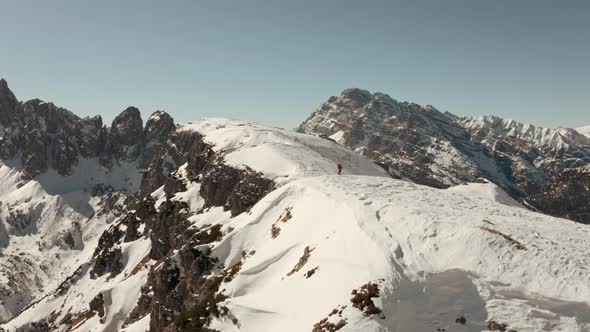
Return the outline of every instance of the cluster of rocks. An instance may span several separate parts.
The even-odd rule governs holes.
[[[439,188],[476,181],[479,177],[494,182],[518,200],[539,211],[556,216],[569,218],[579,222],[590,223],[590,217],[587,203],[590,199],[589,167],[590,163],[590,139],[572,129],[545,129],[491,116],[476,118],[461,118],[447,112],[441,112],[431,106],[424,107],[414,103],[398,102],[386,94],[374,93],[359,89],[347,89],[339,96],[332,96],[299,127],[299,131],[318,135],[334,140],[372,159],[389,171],[392,176],[408,179],[417,183]]]

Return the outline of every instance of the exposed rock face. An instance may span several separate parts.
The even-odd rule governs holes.
[[[587,137],[572,129],[551,129],[541,128],[491,116],[476,118],[461,118],[449,113],[443,113],[430,106],[423,107],[414,103],[398,102],[385,94],[356,89],[347,89],[339,96],[330,98],[300,126],[299,131],[318,134],[347,146],[385,166],[393,176],[409,179],[417,183],[441,188],[485,178],[497,184],[520,201],[524,201],[540,211],[586,223],[590,223],[585,202],[590,201],[590,186],[582,184],[576,187],[576,198],[559,194],[563,187],[571,188],[570,181],[558,174],[565,172],[575,179],[584,179],[590,159],[590,142]]]
[[[104,304],[104,297],[101,291],[91,302],[90,301],[89,308],[91,312],[95,312],[99,317],[103,317],[105,313]]]
[[[25,178],[32,178],[45,172],[48,167],[47,153],[48,154],[47,150],[49,143],[49,138],[47,134],[35,128],[24,135],[23,143],[23,152],[22,161],[24,174]]]
[[[114,277],[122,271],[123,263],[122,261],[123,257],[120,245],[123,237],[125,233],[120,228],[123,223],[112,226],[110,229],[103,233],[93,254],[93,266],[89,276],[94,279],[108,273],[110,273],[109,277]]]
[[[188,206],[184,203],[178,203],[166,200],[160,208],[161,211],[155,215],[151,223],[149,223],[145,226],[150,230],[150,238],[152,243],[152,247],[150,253],[150,258],[157,260],[164,257],[174,248],[178,248],[180,244],[186,241],[184,232],[188,228],[189,224],[187,219]]]
[[[329,137],[384,165],[394,175],[412,180],[417,183],[443,188],[472,180],[479,175],[480,171],[505,177],[504,170],[496,162],[489,151],[481,143],[470,141],[468,132],[449,117],[430,106],[424,107],[413,103],[399,102],[385,94],[379,93],[372,94],[367,91],[358,89],[349,89],[344,91],[340,97],[332,97],[307,119],[300,127],[301,132],[318,133]]]
[[[80,119],[79,124],[80,130],[78,138],[77,137],[79,151],[83,158],[90,158],[98,156],[104,146],[105,137],[103,137],[106,133],[106,128],[103,128],[102,118],[99,115],[91,118],[86,118]]]
[[[571,168],[555,174],[550,178],[540,190],[532,194],[529,200],[534,206],[541,207],[543,212],[551,215],[565,217],[572,220],[582,221],[586,223],[590,222],[590,206],[588,203],[590,200],[588,193],[590,186],[590,167],[584,168]]]
[[[205,207],[220,206],[232,211],[232,215],[236,215],[247,210],[266,194],[273,189],[273,182],[265,178],[260,174],[248,169],[238,169],[225,164],[214,152],[211,146],[203,141],[203,137],[198,132],[175,132],[169,135],[172,145],[163,146],[153,158],[143,176],[141,192],[147,194],[164,185],[167,194],[174,193],[181,185],[171,174],[175,168],[186,163],[187,178],[191,181],[201,182],[200,194],[205,199]]]
[[[213,277],[213,271],[219,269],[216,259],[209,256],[208,245],[221,239],[220,225],[212,227],[192,228],[187,218],[190,214],[188,204],[167,199],[159,206],[158,210],[154,209],[154,200],[146,194],[163,185],[168,198],[173,197],[176,192],[186,190],[185,182],[175,176],[177,166],[168,166],[168,171],[163,176],[161,163],[154,160],[144,175],[142,186],[142,202],[138,205],[135,214],[140,222],[145,223],[144,235],[149,236],[151,244],[150,258],[163,263],[151,271],[136,309],[129,318],[132,322],[150,313],[150,331],[176,331],[181,330],[210,331],[206,327],[212,317],[225,314],[227,310],[217,304],[225,298],[219,291],[219,286],[226,275],[223,270]],[[195,132],[182,132],[169,135],[171,145],[163,145],[162,153],[156,159],[171,159],[174,165],[185,165],[186,177],[188,181],[195,181],[201,184],[200,194],[205,201],[205,207],[220,206],[236,215],[247,210],[273,189],[273,182],[250,170],[241,170],[224,164],[219,156],[214,153],[212,147],[203,141],[203,137]],[[127,222],[128,233],[130,228]]]
[[[145,136],[146,140],[154,140],[160,142],[166,142],[170,135],[175,129],[174,119],[169,115],[165,112],[161,111],[155,111],[150,117],[146,123],[144,131]]]
[[[4,79],[0,79],[0,125],[3,127],[7,127],[17,119],[21,115],[17,113],[17,109],[19,104],[18,101],[13,93],[9,88],[7,83]]]
[[[113,151],[113,156],[118,159],[125,161],[133,161],[137,159],[141,153],[142,145],[144,141],[143,122],[139,110],[134,107],[129,107],[114,119],[111,126],[110,139]]]
[[[170,115],[162,111],[155,111],[150,117],[145,124],[144,134],[145,140],[150,144],[146,144],[141,162],[141,168],[149,168],[151,163],[156,163],[155,167],[160,167],[161,169],[160,173],[167,174],[168,170],[174,167],[176,165],[170,163],[171,158],[163,159],[161,154],[166,152],[166,148],[164,146],[175,131],[175,126],[174,121]]]
[[[144,127],[139,110],[134,107],[129,107],[115,118],[110,129],[106,128],[100,116],[81,118],[69,111],[38,99],[34,99],[23,103],[18,101],[4,80],[0,80],[0,159],[9,160],[21,155],[19,162],[22,166],[22,177],[30,180],[52,168],[60,174],[66,176],[71,174],[81,158],[93,158],[98,157],[101,164],[109,169],[118,162],[138,162],[139,168],[144,168],[146,162],[150,161],[175,128],[174,121],[167,113],[160,111],[154,113]]]

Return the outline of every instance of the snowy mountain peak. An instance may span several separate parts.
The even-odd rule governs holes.
[[[361,107],[367,104],[371,101],[373,95],[369,91],[356,88],[345,89],[341,94],[341,99],[348,101],[349,103],[358,107]]]
[[[505,119],[491,115],[472,118],[467,117],[459,119],[459,123],[471,131],[475,131],[478,136],[488,136],[497,138],[508,137],[522,140],[536,145],[540,147],[550,147],[558,149],[569,147],[569,145],[586,145],[590,144],[587,138],[579,134],[574,130],[566,128],[554,129],[544,128],[518,122],[511,119]]]
[[[385,119],[394,118],[412,110],[433,111],[438,112],[433,107],[426,108],[414,103],[400,102],[383,93],[372,93],[366,90],[353,88],[344,90],[339,97],[332,96],[325,102],[306,120],[300,126],[298,130],[302,132],[325,134],[330,131],[329,136],[335,135],[333,139],[348,146],[356,147],[364,142],[365,136],[364,131],[374,131]],[[353,126],[355,130],[344,130]]]
[[[590,160],[590,140],[575,130],[565,128],[557,129],[542,128],[495,116],[467,117],[458,117],[448,112],[442,113],[431,106],[421,106],[415,103],[395,101],[385,94],[372,94],[364,90],[350,88],[339,97],[332,97],[325,102],[300,125],[299,131],[328,137],[384,165],[392,175],[438,188],[443,188],[484,178],[498,185],[516,198],[542,211],[590,223],[590,210],[583,202],[585,198],[590,199],[590,182],[586,170]],[[568,198],[562,195],[569,191],[580,193]],[[567,172],[570,178],[563,176]]]

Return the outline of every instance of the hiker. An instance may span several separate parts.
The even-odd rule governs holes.
[[[343,168],[342,164],[338,164],[337,166],[338,170],[338,175],[342,175],[341,174]]]

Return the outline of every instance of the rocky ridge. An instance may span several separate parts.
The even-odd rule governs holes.
[[[24,102],[18,101],[6,82],[3,78],[0,82],[0,159],[22,170],[22,178],[26,180],[32,179],[48,170],[54,170],[63,177],[71,174],[81,158],[98,158],[100,164],[109,169],[116,164],[137,162],[144,163],[158,145],[166,142],[167,137],[174,128],[172,118],[164,112],[156,112],[148,120],[144,128],[139,110],[134,107],[129,107],[116,117],[109,128],[104,124],[100,116],[81,118],[69,111],[51,103],[35,99]]]
[[[180,295],[202,292],[206,301],[217,296],[211,282],[219,284],[220,278],[210,281],[208,277],[215,270],[223,280],[227,274],[204,246],[221,237],[218,227],[192,228],[187,218],[194,212],[186,202],[171,201],[176,193],[186,191],[188,186],[198,186],[195,196],[202,197],[201,210],[219,207],[234,216],[246,211],[274,188],[274,182],[249,168],[239,169],[225,164],[222,156],[215,152],[198,132],[177,132],[173,118],[161,111],[151,114],[144,128],[139,109],[130,106],[114,119],[111,128],[103,127],[101,117],[81,118],[66,110],[40,101],[18,102],[3,80],[0,84],[2,131],[2,162],[17,170],[19,179],[35,183],[37,178],[52,170],[65,179],[71,175],[79,160],[94,159],[110,172],[116,172],[116,164],[131,164],[139,171],[145,169],[138,188],[121,191],[109,185],[98,184],[91,188],[80,187],[75,190],[92,191],[92,197],[101,197],[86,222],[102,223],[104,232],[100,233],[88,263],[81,264],[54,290],[44,288],[40,276],[55,278],[44,266],[35,268],[34,259],[21,254],[6,256],[16,273],[2,287],[2,304],[11,303],[10,309],[1,316],[6,319],[43,301],[63,300],[64,305],[80,283],[101,284],[101,279],[117,280],[130,264],[124,246],[149,243],[149,253],[142,262],[147,265],[135,265],[133,271],[144,270],[146,291],[139,300],[138,306],[126,321],[128,325],[149,314],[153,331],[172,331],[178,328],[203,328],[212,314],[219,315],[214,303],[204,302]],[[19,327],[18,331],[70,330],[94,317],[103,319],[107,313],[105,301],[108,293],[101,291],[88,301],[88,309],[76,312],[58,311]],[[2,224],[9,223],[5,246],[29,232],[45,237],[45,230],[35,227],[29,231],[17,233],[16,222],[3,218]],[[78,247],[76,241],[92,235],[84,232],[85,226],[81,226],[80,234],[71,240],[64,239],[68,255],[84,249],[85,243]],[[160,187],[166,200],[157,202],[150,195]],[[24,215],[18,229],[25,229],[35,220]],[[186,316],[196,309],[205,321],[193,321]],[[34,289],[46,295],[35,300]],[[23,284],[23,274],[29,274],[30,281]],[[154,268],[153,262],[161,262],[159,268]],[[180,284],[169,278],[179,278]],[[203,246],[195,251],[194,246]]]
[[[384,165],[392,175],[437,188],[443,188],[484,178],[496,183],[518,200],[536,210],[590,224],[586,201],[590,201],[590,184],[588,180],[588,166],[590,162],[590,140],[574,129],[547,129],[490,116],[475,118],[459,117],[447,112],[441,112],[433,107],[398,101],[383,93],[373,93],[359,89],[347,89],[339,96],[332,96],[299,127],[299,131],[323,136],[334,140]],[[562,192],[572,192],[574,186],[576,191],[575,198]]]

